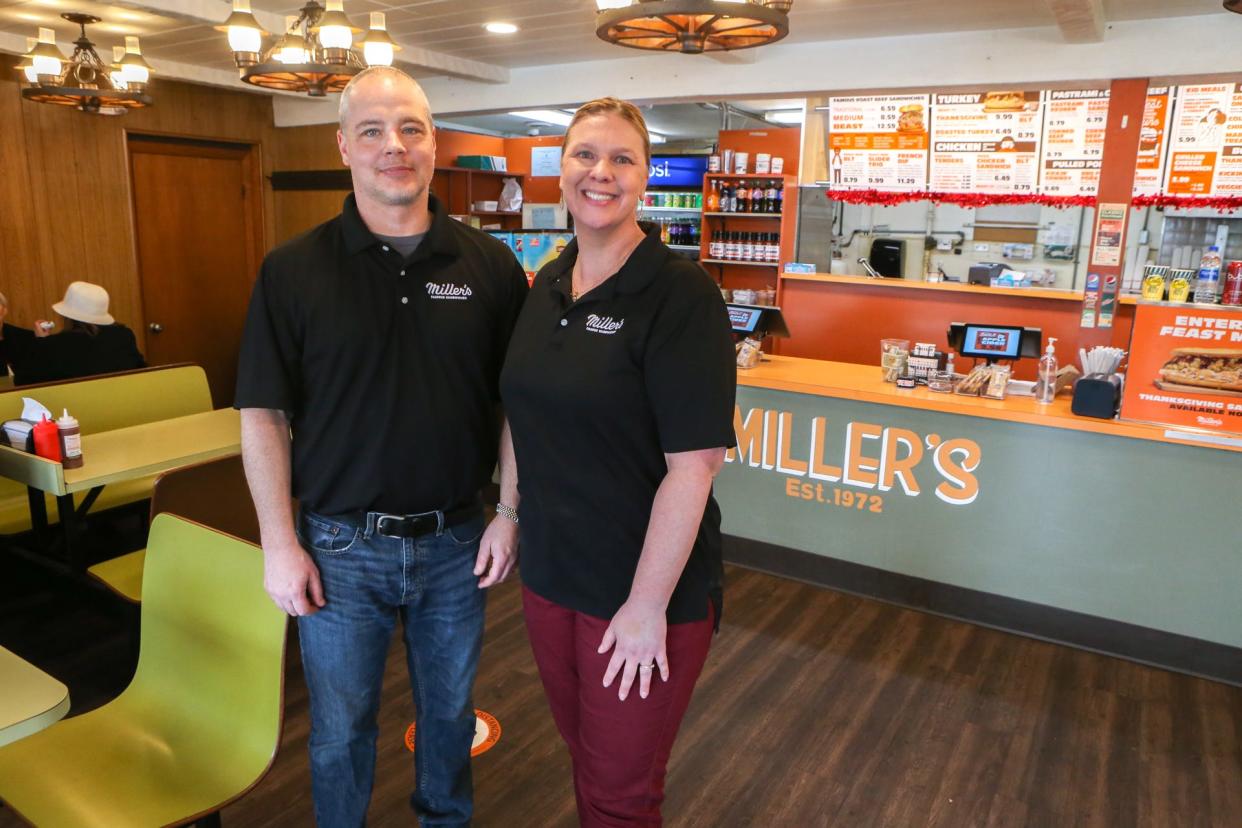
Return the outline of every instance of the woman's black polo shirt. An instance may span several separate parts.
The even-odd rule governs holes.
[[[513,334],[501,378],[501,390],[515,445],[520,493],[521,573],[525,585],[546,599],[596,617],[611,618],[628,597],[642,549],[656,492],[667,471],[664,454],[734,445],[735,358],[727,312],[718,287],[698,265],[664,247],[656,231],[639,244],[619,272],[574,303],[570,299],[571,271],[578,252],[576,239],[537,275]],[[667,621],[680,623],[705,619],[709,597],[719,609],[722,574],[719,507],[710,495],[691,554],[669,603]]]
[[[293,439],[293,493],[308,509],[328,515],[367,510],[404,514],[451,508],[472,502],[493,475],[498,441],[498,378],[507,343],[527,291],[526,276],[510,250],[501,241],[449,218],[435,197],[431,197],[432,225],[409,261],[372,234],[362,220],[351,193],[339,216],[276,248],[265,259],[252,295],[242,344],[235,407],[286,410],[291,416]]]

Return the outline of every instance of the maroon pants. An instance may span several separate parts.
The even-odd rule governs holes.
[[[555,722],[570,751],[580,824],[586,828],[621,826],[660,826],[666,765],[678,730],[709,649],[713,627],[710,607],[707,621],[669,625],[666,642],[670,673],[669,682],[661,681],[657,667],[647,699],[640,698],[637,677],[625,702],[618,700],[619,674],[608,689],[601,684],[612,653],[596,653],[609,622],[565,608],[523,588],[525,619],[534,655]]]

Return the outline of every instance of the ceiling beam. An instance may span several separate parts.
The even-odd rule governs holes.
[[[506,67],[458,57],[453,55],[398,42],[401,47],[396,62],[424,72],[481,82],[500,84],[508,83],[511,77]],[[115,0],[113,5],[182,21],[194,25],[218,25],[227,18],[231,10],[231,4],[222,0]],[[284,16],[260,9],[254,9],[253,13],[261,26],[269,32],[284,32]],[[222,35],[222,48],[228,49]]]
[[[1066,42],[1071,43],[1087,43],[1103,41],[1105,26],[1105,18],[1102,0],[1047,0],[1049,7],[1053,14]]]

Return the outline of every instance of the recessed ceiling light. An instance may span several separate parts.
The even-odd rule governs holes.
[[[667,142],[667,137],[659,133],[648,131],[651,144],[662,144]]]
[[[512,111],[507,114],[517,117],[562,126],[567,126],[571,123],[573,115],[556,110],[545,110],[526,110]]]
[[[770,122],[795,125],[804,123],[804,112],[800,109],[794,110],[777,110],[765,112],[764,119]]]
[[[483,26],[488,32],[496,34],[511,34],[516,33],[519,29],[515,24],[503,22],[489,22]]]

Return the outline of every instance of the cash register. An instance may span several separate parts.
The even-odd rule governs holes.
[[[758,344],[767,336],[790,337],[789,330],[779,307],[774,306],[727,303],[727,309],[737,348],[737,365],[742,368],[749,368],[757,364],[763,356]]]

